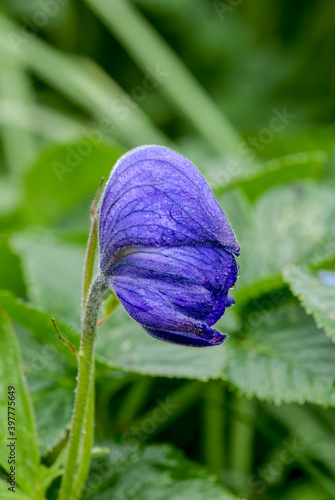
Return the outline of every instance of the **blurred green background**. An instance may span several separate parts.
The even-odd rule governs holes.
[[[0,9],[0,289],[0,314],[15,327],[36,418],[42,464],[51,468],[63,448],[71,414],[76,361],[54,335],[49,317],[55,317],[64,336],[78,346],[80,326],[80,296],[84,251],[90,223],[89,208],[102,176],[106,178],[119,155],[135,146],[154,143],[168,146],[187,156],[206,175],[241,244],[240,275],[234,293],[236,304],[217,324],[229,337],[222,347],[199,350],[167,345],[150,338],[118,307],[100,330],[97,349],[96,444],[114,450],[106,459],[96,457],[84,498],[155,499],[163,500],[248,498],[252,499],[323,500],[335,499],[335,349],[335,166],[334,162],[335,68],[334,3],[324,0],[254,2],[246,0],[3,0]],[[0,332],[3,391],[11,370],[5,348],[5,328]],[[60,474],[48,475],[46,498],[55,499]],[[36,498],[24,473],[17,479],[24,498]],[[0,453],[0,479],[7,468]],[[0,494],[8,494],[0,480]],[[1,441],[6,432],[0,425]]]

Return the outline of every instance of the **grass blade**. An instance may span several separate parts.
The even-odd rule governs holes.
[[[147,143],[156,143],[168,145],[168,139],[156,127],[147,116],[118,85],[114,80],[92,61],[62,53],[48,45],[37,37],[25,39],[19,27],[0,13],[0,49],[19,61],[66,96],[84,110],[90,113],[98,123],[99,130],[107,135],[111,133],[126,145],[132,147]],[[131,106],[123,113],[118,112],[118,103],[126,97]]]
[[[159,72],[162,76],[158,89],[162,90],[171,102],[212,146],[220,154],[238,154],[238,146],[242,141],[234,128],[219,110],[215,104],[179,58],[150,24],[131,3],[126,0],[86,0],[92,9],[97,13],[134,59],[137,64],[147,73],[151,74],[155,78]]]

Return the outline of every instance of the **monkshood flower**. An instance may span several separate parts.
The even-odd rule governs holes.
[[[132,150],[119,159],[112,171],[102,198],[99,222],[100,266],[109,286],[117,295],[127,312],[153,337],[175,343],[199,347],[221,344],[227,336],[211,328],[223,314],[226,308],[234,304],[234,299],[228,295],[228,290],[236,283],[238,267],[234,255],[239,255],[239,246],[224,214],[204,178],[193,164],[180,154],[162,146],[144,146]]]

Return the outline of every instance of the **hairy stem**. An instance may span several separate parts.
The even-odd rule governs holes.
[[[90,401],[90,394],[92,398],[92,386],[94,383],[94,351],[99,307],[104,293],[107,287],[106,281],[104,275],[98,275],[90,287],[84,311],[82,327],[82,334],[80,348],[78,355],[78,375],[75,402],[69,439],[67,456],[63,478],[60,491],[59,500],[75,500],[79,498],[85,482],[86,477],[81,477],[80,485],[78,482],[78,470],[82,471],[81,467],[78,468],[79,464],[90,460],[87,456],[91,454],[91,447],[81,446],[82,442],[82,438],[86,432],[91,432],[92,420],[87,418]],[[84,472],[83,476],[88,474],[88,467],[86,466]],[[85,426],[91,427],[86,430]]]
[[[79,452],[80,459],[76,476],[72,487],[72,491],[73,491],[75,495],[77,491],[82,491],[86,481],[89,472],[91,459],[91,451],[93,447],[94,441],[94,432],[95,396],[95,392],[94,373],[93,376],[93,380],[91,384],[89,398],[85,417],[84,430],[84,435],[81,444],[81,448]]]
[[[91,283],[93,271],[95,254],[97,243],[97,221],[95,217],[92,221],[86,252],[85,261],[85,268],[83,282],[83,299],[82,307],[84,311],[89,289]]]
[[[98,218],[99,218],[97,206],[100,193],[104,179],[102,176],[94,201],[91,208],[91,226],[86,250],[84,272],[83,280],[82,307],[83,313],[85,308],[88,293],[92,280],[96,250],[98,238]]]

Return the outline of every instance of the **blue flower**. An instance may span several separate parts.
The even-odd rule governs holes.
[[[234,304],[234,299],[228,295],[228,290],[236,283],[238,268],[234,255],[239,255],[239,246],[226,218],[204,178],[193,164],[180,154],[162,146],[144,146],[132,150],[119,159],[112,171],[102,199],[99,223],[100,267],[107,279],[109,287],[115,292],[129,315],[141,324],[150,335],[159,339],[175,343],[200,347],[220,344],[227,337],[210,327],[223,315],[225,308]]]

